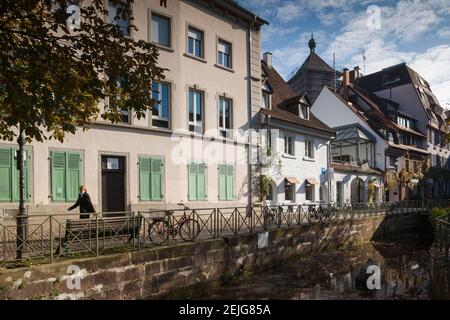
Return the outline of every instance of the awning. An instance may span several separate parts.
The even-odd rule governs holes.
[[[286,181],[292,184],[300,184],[300,181],[295,177],[285,177]]]
[[[316,185],[318,185],[319,184],[317,180],[313,178],[308,178],[305,180],[307,184]]]

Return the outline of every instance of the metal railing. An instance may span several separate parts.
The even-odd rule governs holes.
[[[180,242],[213,239],[231,235],[259,232],[272,229],[331,221],[356,219],[377,215],[421,214],[430,212],[431,208],[450,206],[450,200],[433,200],[431,201],[408,201],[373,204],[369,203],[346,204],[339,206],[332,204],[290,204],[274,206],[254,206],[240,207],[167,210],[153,210],[133,212],[100,213],[90,214],[90,219],[80,219],[79,214],[66,213],[58,214],[34,214],[27,216],[26,224],[17,226],[16,220],[8,220],[0,221],[0,265],[13,266],[28,263],[46,263],[74,257],[97,256],[114,252],[133,251],[157,245],[173,245]],[[24,232],[16,233],[20,227]],[[17,235],[24,234],[23,238]]]

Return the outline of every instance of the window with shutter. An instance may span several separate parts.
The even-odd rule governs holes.
[[[11,149],[0,149],[0,201],[11,201],[12,192],[11,191],[11,177],[12,173],[11,162]]]
[[[234,200],[234,166],[232,165],[220,165],[219,168],[219,200],[226,201],[230,201]]]
[[[65,201],[65,159],[66,161],[65,153],[53,152],[51,156],[51,174],[52,196],[52,200],[56,202],[57,201]]]
[[[157,159],[153,158],[151,160],[151,200],[161,200],[163,195],[162,190],[162,168],[163,164],[161,159]]]
[[[227,200],[230,201],[234,200],[234,167],[231,165],[228,166],[227,179]]]
[[[206,165],[204,164],[199,164],[197,167],[197,199],[200,200],[206,200],[207,196],[206,187]]]
[[[150,199],[150,186],[151,164],[151,159],[149,158],[140,158],[139,165],[140,163],[140,201],[149,201]]]
[[[207,178],[206,174],[207,168],[206,164],[200,164],[192,163],[188,165],[188,197],[190,201],[201,200],[207,200]]]
[[[218,168],[219,174],[219,200],[223,201],[226,200],[227,200],[227,166],[225,165],[219,165],[219,170]]]
[[[2,148],[0,151],[0,201],[14,202],[18,202],[20,200],[19,185],[19,179],[20,173],[17,167],[17,148]],[[24,166],[24,180],[25,184],[24,197],[26,201],[29,200],[29,189],[29,167],[30,159],[29,152],[25,151]]]
[[[16,202],[20,201],[20,187],[19,183],[20,177],[20,172],[17,166],[17,160],[18,150],[13,149],[12,152],[13,159],[12,164],[13,171],[12,173],[13,179],[12,183],[13,197],[12,201]],[[25,201],[29,200],[30,195],[29,192],[29,167],[30,159],[29,152],[25,151],[24,158],[24,180],[25,184],[24,197]]]
[[[66,201],[76,201],[78,197],[79,191],[79,187],[81,183],[81,155],[76,153],[67,153],[66,156],[67,160],[66,181]]]
[[[188,165],[188,197],[190,201],[193,201],[197,200],[197,164],[193,163],[192,163]]]
[[[140,201],[158,201],[162,200],[163,196],[163,180],[164,182],[163,173],[163,160],[158,158],[141,157],[139,162],[140,166]]]
[[[52,202],[69,202],[76,201],[79,193],[79,187],[82,183],[82,156],[80,153],[72,152],[63,152],[55,151],[51,153],[51,182]]]

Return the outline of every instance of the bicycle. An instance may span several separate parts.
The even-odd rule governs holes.
[[[194,218],[188,218],[187,210],[191,210],[187,206],[182,203],[177,204],[184,206],[184,213],[181,218],[177,221],[173,216],[175,212],[172,210],[166,210],[163,217],[158,217],[152,218],[152,222],[149,226],[148,231],[148,237],[151,242],[157,245],[161,245],[168,241],[168,240],[171,235],[174,239],[179,234],[183,241],[190,242],[194,241],[198,236],[200,232],[200,224]]]
[[[337,209],[335,208],[330,204],[325,208],[322,205],[322,203],[318,203],[320,204],[316,204],[308,205],[307,215],[307,219],[309,223],[313,222],[317,222],[329,221],[337,219],[338,215]]]
[[[267,231],[268,230],[274,225],[276,225],[278,224],[276,220],[277,216],[279,216],[283,210],[281,206],[279,206],[276,208],[265,207],[264,214],[264,222],[263,229]]]

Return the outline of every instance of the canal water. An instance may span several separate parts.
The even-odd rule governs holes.
[[[270,271],[241,275],[216,288],[210,288],[196,296],[189,297],[195,299],[297,299],[301,300],[344,299],[397,300],[431,299],[429,284],[431,259],[429,249],[433,239],[420,237],[405,236],[401,238],[386,240],[382,242],[374,242],[351,248],[313,256],[297,258]],[[373,286],[377,286],[376,273],[373,278],[368,278],[378,268],[372,267],[367,271],[367,265],[375,265],[379,267],[379,289],[368,290],[367,281]]]

